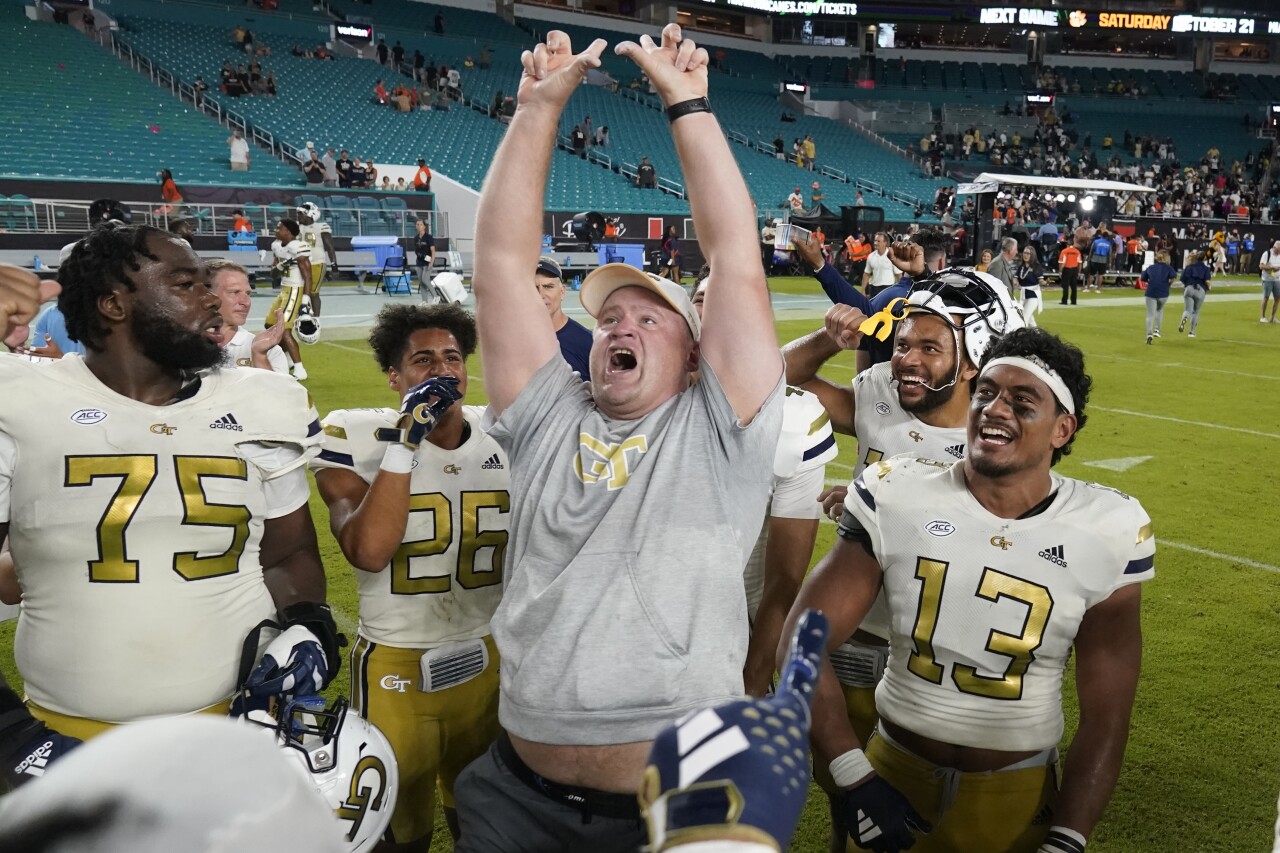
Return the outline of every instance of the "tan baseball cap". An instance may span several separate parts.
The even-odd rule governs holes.
[[[619,289],[632,286],[642,287],[656,294],[674,310],[684,318],[695,341],[700,338],[701,324],[697,313],[684,287],[677,283],[624,263],[611,263],[600,266],[584,279],[580,293],[580,300],[583,307],[592,317],[597,317],[608,297]]]

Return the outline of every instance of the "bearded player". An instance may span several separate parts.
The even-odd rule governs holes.
[[[806,582],[791,613],[793,623],[808,608],[821,608],[832,622],[831,647],[861,622],[882,588],[890,611],[890,656],[876,696],[880,722],[870,743],[856,736],[845,713],[833,671],[825,661],[814,704],[813,743],[835,781],[852,840],[873,851],[1082,853],[1118,781],[1141,662],[1140,585],[1153,576],[1154,539],[1150,520],[1138,501],[1114,489],[1058,476],[1051,470],[1083,428],[1090,383],[1080,351],[1042,329],[1020,329],[998,340],[985,355],[969,408],[967,456],[951,463],[904,455],[877,462],[862,471],[847,495],[836,544]],[[1057,747],[1064,731],[1061,682],[1074,654],[1080,725],[1069,748],[1061,789],[1057,788]]]
[[[188,246],[156,228],[107,226],[98,228],[76,246],[60,271],[60,304],[71,336],[86,345],[86,355],[38,367],[17,359],[0,359],[0,381],[13,404],[0,412],[0,538],[10,541],[23,601],[14,651],[33,715],[59,734],[85,740],[116,724],[202,711],[225,713],[241,681],[238,669],[246,637],[265,622],[279,630],[247,684],[254,695],[317,692],[337,673],[339,636],[325,602],[325,578],[307,505],[306,460],[318,450],[320,425],[302,387],[267,370],[218,370],[221,361],[219,300],[209,287],[203,263]]]
[[[972,386],[983,353],[1000,335],[1022,326],[1022,319],[1002,283],[994,277],[964,268],[949,268],[915,284],[905,303],[891,309],[897,320],[892,360],[873,365],[856,376],[852,386],[838,385],[816,374],[822,364],[843,347],[857,348],[866,319],[857,309],[836,305],[828,313],[828,326],[784,348],[789,382],[816,395],[830,412],[834,431],[858,436],[860,453],[854,476],[880,460],[903,452],[948,463],[965,455],[966,421]],[[890,633],[886,604],[879,598],[856,630],[830,656],[845,699],[849,719],[859,738],[868,739],[876,724],[875,688],[886,665]],[[832,818],[831,851],[845,850],[847,830],[835,787],[821,762],[815,765],[815,777],[828,793]],[[847,489],[838,486],[823,493],[825,505],[837,518]]]
[[[502,595],[502,563],[507,541],[510,466],[506,452],[479,427],[483,408],[461,406],[468,379],[466,361],[478,345],[474,318],[458,306],[388,305],[381,310],[369,339],[376,358],[400,404],[400,408],[336,410],[324,420],[324,449],[313,464],[320,493],[329,507],[332,532],[356,572],[360,601],[359,639],[352,651],[352,694],[354,706],[385,733],[397,756],[401,787],[383,851],[426,851],[430,848],[437,785],[451,832],[459,836],[452,787],[460,770],[486,750],[498,732],[498,654],[489,633],[489,620]]]

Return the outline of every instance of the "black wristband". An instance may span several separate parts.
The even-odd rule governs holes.
[[[673,122],[680,117],[694,113],[705,112],[711,112],[711,106],[708,98],[704,96],[703,97],[692,99],[677,103],[667,108],[666,112],[669,122]]]
[[[341,662],[340,647],[347,645],[347,637],[339,633],[329,605],[311,602],[297,602],[279,610],[278,617],[282,631],[294,625],[301,625],[312,631],[320,641],[327,662],[326,685],[338,674]]]

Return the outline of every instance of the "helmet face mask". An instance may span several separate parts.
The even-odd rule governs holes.
[[[294,337],[301,343],[310,345],[319,342],[321,329],[319,317],[313,314],[307,297],[300,309],[294,327]]]
[[[908,297],[908,311],[925,311],[939,317],[952,328],[957,343],[957,371],[959,367],[961,347],[976,368],[989,346],[1002,335],[1026,325],[1021,310],[1012,299],[1006,286],[994,276],[965,267],[952,267],[940,271],[914,284]]]
[[[318,222],[321,217],[320,208],[313,202],[308,202],[297,207],[297,212],[304,215],[310,219],[312,223]]]
[[[292,758],[299,772],[305,774],[337,818],[347,849],[353,853],[366,853],[374,848],[382,838],[390,822],[398,794],[398,769],[393,752],[384,735],[374,726],[349,707],[347,700],[340,697],[327,707],[323,698],[312,695],[290,700],[278,696],[269,701],[267,710],[249,711],[245,719],[268,730],[276,745]]]

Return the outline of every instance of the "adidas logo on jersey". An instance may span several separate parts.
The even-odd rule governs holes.
[[[963,457],[965,450],[965,446],[961,444],[949,446],[944,448],[945,452],[959,459]]]
[[[228,413],[209,425],[210,429],[221,429],[242,432],[243,428],[237,421],[233,414]]]
[[[1064,546],[1059,545],[1040,551],[1039,556],[1061,567],[1066,568],[1068,564],[1065,560]]]
[[[498,454],[492,454],[481,466],[481,468],[487,470],[491,470],[495,469],[500,470],[505,468],[504,464],[500,461]]]

